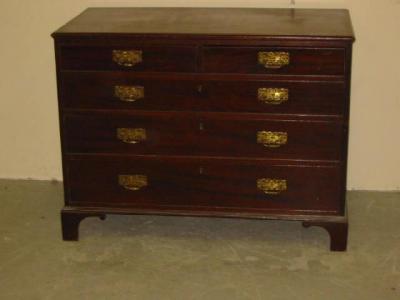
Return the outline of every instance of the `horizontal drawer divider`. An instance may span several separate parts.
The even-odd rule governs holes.
[[[204,156],[182,155],[159,155],[147,154],[143,155],[137,154],[115,153],[66,153],[63,155],[69,159],[82,159],[95,160],[99,158],[110,160],[123,157],[128,158],[139,158],[145,160],[150,160],[157,159],[162,160],[164,159],[180,161],[180,160],[201,161],[241,161],[245,163],[254,161],[267,162],[271,164],[275,164],[281,166],[291,166],[314,167],[322,166],[323,167],[337,167],[343,164],[345,161],[335,160],[315,160],[293,159],[273,159],[265,157],[251,157],[213,156]]]
[[[347,119],[345,119],[343,115],[308,114],[284,114],[272,113],[234,112],[224,112],[202,111],[196,111],[198,112],[184,110],[180,111],[175,110],[173,111],[170,110],[166,111],[156,110],[152,111],[136,110],[137,111],[131,110],[129,111],[125,109],[104,109],[64,108],[63,111],[66,114],[89,114],[93,113],[104,114],[111,113],[126,114],[145,113],[142,115],[160,114],[164,113],[179,114],[217,114],[221,115],[232,114],[239,114],[244,117],[247,118],[263,120],[268,119],[273,120],[277,120],[281,119],[284,120],[293,119],[293,121],[303,120],[312,121],[340,122],[347,125]]]
[[[150,79],[186,80],[201,80],[218,81],[222,80],[227,81],[235,81],[239,80],[248,81],[259,80],[283,82],[305,82],[309,81],[316,82],[340,82],[345,83],[345,75],[311,75],[273,74],[260,74],[214,73],[196,72],[198,73],[172,72],[134,72],[127,70],[77,70],[70,70],[64,69],[59,71],[62,81],[62,75],[69,73],[113,73],[122,75],[128,73],[137,78]]]
[[[106,115],[110,113],[119,114],[126,116],[132,115],[133,116],[170,115],[174,115],[178,116],[183,115],[195,118],[208,117],[206,116],[218,117],[222,121],[226,119],[236,119],[240,120],[248,118],[252,120],[280,120],[297,122],[301,121],[308,122],[336,122],[346,124],[346,121],[342,115],[328,115],[306,114],[288,114],[266,113],[240,112],[224,112],[202,111],[162,111],[156,110],[152,111],[138,110],[114,109],[86,109],[64,108],[63,110],[64,114],[79,115],[93,115],[93,113],[101,115]]]

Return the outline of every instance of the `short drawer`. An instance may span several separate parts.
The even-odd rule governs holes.
[[[149,110],[196,111],[216,111],[249,112],[313,114],[342,114],[344,110],[345,88],[343,82],[339,81],[322,82],[318,81],[254,80],[204,80],[193,78],[183,78],[173,79],[160,77],[152,78],[128,72],[63,72],[60,79],[61,83],[60,87],[61,103],[63,107],[68,108]]]
[[[72,47],[65,46],[60,49],[59,61],[61,70],[119,70],[130,71],[167,72],[193,72],[196,68],[196,48],[183,46],[151,46],[134,45],[122,48],[116,47]]]
[[[344,49],[279,48],[241,47],[219,47],[206,47],[203,49],[202,62],[202,68],[203,72],[219,73],[243,73],[266,74],[286,74],[309,75],[344,75],[345,53]]]
[[[261,157],[324,160],[340,160],[344,133],[341,123],[337,122],[285,119],[269,119],[265,116],[245,116],[238,114],[201,114],[179,113],[128,113],[108,113],[69,114],[64,117],[64,127],[65,131],[64,144],[68,153],[119,153],[173,155],[201,155],[208,156]]]
[[[311,166],[296,164],[273,163],[265,161],[219,159],[200,159],[153,157],[110,157],[88,156],[84,158],[68,158],[66,161],[68,181],[67,195],[69,205],[100,206],[128,206],[140,208],[188,209],[203,210],[227,210],[245,212],[266,212],[305,213],[334,214],[340,212],[341,202],[341,182],[340,168],[336,166]]]

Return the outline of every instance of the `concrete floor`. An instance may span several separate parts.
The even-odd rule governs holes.
[[[380,299],[387,300],[400,298],[400,193],[348,192],[350,226],[349,247],[346,253],[328,252],[328,234],[321,228],[302,229],[300,222],[285,222],[249,220],[144,216],[110,216],[106,221],[87,219],[81,223],[81,242],[61,242],[59,210],[62,206],[62,187],[60,183],[50,182],[0,180],[0,299],[130,299],[151,300],[172,299],[176,300],[203,299],[292,299],[341,299]]]

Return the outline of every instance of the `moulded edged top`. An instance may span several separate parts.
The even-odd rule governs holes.
[[[354,40],[354,35],[348,10],[342,9],[304,9],[240,8],[89,8],[53,33],[53,37],[94,34],[95,35],[136,35],[140,34],[153,35],[212,35],[241,36],[290,37],[328,38],[344,38]]]

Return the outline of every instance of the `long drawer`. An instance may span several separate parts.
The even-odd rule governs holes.
[[[269,211],[297,213],[301,212],[338,213],[341,207],[340,170],[339,165],[314,165],[275,163],[261,160],[203,159],[152,157],[132,157],[92,156],[67,158],[68,201],[70,205],[99,206],[128,206],[146,208],[197,209],[220,209],[237,210],[243,212]]]
[[[342,151],[341,145],[345,135],[341,122],[301,119],[277,118],[269,115],[205,113],[139,112],[132,113],[92,112],[86,113],[64,114],[64,144],[67,153],[118,153],[141,154],[176,155],[232,156],[237,157],[264,157],[294,159],[332,160],[340,160]]]
[[[336,81],[327,82],[299,80],[226,80],[219,78],[215,80],[202,80],[197,77],[181,76],[175,79],[168,77],[161,77],[151,78],[131,72],[62,72],[60,91],[63,108],[117,109],[144,110],[174,110],[251,112],[313,114],[342,114],[344,109],[344,83]]]
[[[205,47],[202,56],[202,71],[213,73],[243,73],[266,74],[279,74],[286,75],[290,74],[305,75],[344,75],[345,59],[345,50],[338,48],[334,49],[324,48],[289,48],[251,47],[228,47],[215,46],[211,47]]]

